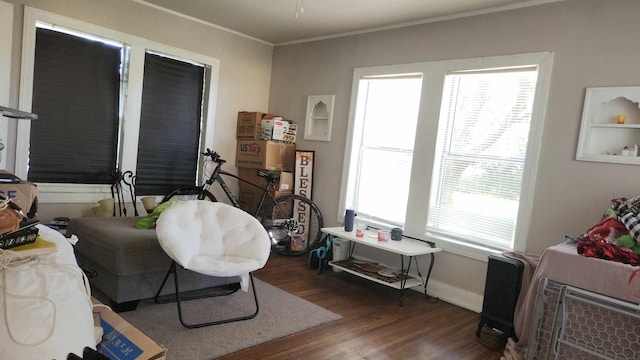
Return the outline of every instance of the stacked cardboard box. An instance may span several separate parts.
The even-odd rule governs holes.
[[[295,159],[295,145],[271,141],[257,140],[238,140],[237,144],[236,159],[236,166],[239,167],[267,170],[282,171],[293,171]]]
[[[262,196],[263,192],[258,188],[250,184],[240,181],[239,186],[239,193],[238,200],[242,209],[252,214],[256,213],[257,207]],[[275,199],[283,195],[293,193],[293,173],[284,171],[270,171],[270,173],[277,173],[280,179],[266,197],[261,210],[267,209],[273,202],[271,198]],[[266,180],[258,175],[261,172],[265,172],[265,170],[246,168],[239,168],[238,174],[240,178],[244,179],[263,188],[266,184]],[[261,213],[257,215],[263,215]]]
[[[280,116],[272,114],[259,112],[252,112],[242,111],[238,113],[237,128],[237,135],[236,137],[238,140],[243,139],[261,139],[261,127],[263,119],[267,120],[275,118]]]
[[[30,218],[34,218],[37,214],[38,200],[37,201],[38,193],[36,184],[28,181],[24,181],[19,179],[13,175],[3,170],[0,170],[0,177],[5,181],[0,181],[0,196],[11,199],[14,203],[20,207],[25,215]]]
[[[243,112],[238,113],[236,162],[239,177],[247,180],[261,187],[266,184],[266,180],[257,174],[261,171],[276,172],[280,173],[280,180],[272,191],[271,196],[276,197],[293,192],[293,171],[295,164],[295,130],[287,123],[286,128],[283,120],[276,115],[258,112]],[[240,180],[238,199],[242,208],[250,213],[254,214],[262,194],[261,190]],[[271,132],[262,132],[262,124],[268,127],[271,122]],[[276,138],[294,140],[289,142],[275,141]],[[269,139],[263,139],[263,133],[270,133]],[[268,206],[269,200],[263,206],[263,210]],[[276,133],[274,138],[274,129]]]
[[[258,112],[252,112],[242,111],[238,113],[237,132],[237,139],[240,140],[244,139],[263,140],[290,143],[296,143],[297,124],[291,120],[285,120],[280,116],[274,114]]]
[[[297,124],[289,120],[284,120],[281,118],[273,118],[271,119],[263,119],[261,123],[261,140],[267,140],[278,141],[288,143],[295,143],[296,140]]]

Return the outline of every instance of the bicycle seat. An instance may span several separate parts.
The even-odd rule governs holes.
[[[268,182],[273,183],[277,182],[280,178],[280,173],[278,172],[267,172],[259,171],[258,174],[258,176],[263,178],[267,180]]]

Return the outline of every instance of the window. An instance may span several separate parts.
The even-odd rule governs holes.
[[[339,214],[350,208],[355,209],[361,221],[382,227],[403,226],[407,235],[425,239],[437,239],[443,249],[486,260],[486,253],[493,250],[524,249],[533,192],[552,57],[550,53],[528,54],[355,69],[349,130]]]
[[[362,124],[362,136],[358,138],[359,143],[357,167],[354,169],[356,178],[355,183],[354,205],[359,215],[382,221],[386,220],[395,225],[403,225],[407,203],[415,135],[422,82],[422,78],[419,74],[376,77],[367,77],[360,80],[358,99],[359,106],[357,110],[358,122]]]
[[[441,109],[431,187],[427,227],[433,230],[501,248],[512,248],[514,239],[531,117],[537,77],[537,67],[519,70],[507,69],[495,69],[487,72],[451,73],[446,76]]]
[[[110,196],[109,175],[116,167],[123,171],[131,170],[138,175],[139,195],[161,195],[177,186],[192,185],[199,182],[199,151],[212,146],[213,115],[218,68],[218,60],[25,6],[25,18],[20,107],[39,113],[39,121],[19,123],[15,167],[16,175],[39,183],[39,202],[89,202]],[[51,53],[60,57],[47,63]],[[50,46],[40,40],[45,37],[49,38]]]
[[[117,151],[120,105],[121,77],[123,46],[107,43],[44,28],[37,28],[35,57],[32,112],[38,114],[41,121],[34,121],[31,125],[29,156],[28,180],[35,182],[105,184],[110,183],[112,174],[117,165]]]
[[[146,53],[145,58],[145,66],[136,174],[137,178],[137,194],[142,195],[167,194],[178,188],[195,184],[198,161],[204,73],[204,66],[197,64],[193,64],[155,54]]]

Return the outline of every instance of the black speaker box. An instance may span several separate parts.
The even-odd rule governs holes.
[[[484,326],[488,326],[501,332],[503,337],[507,338],[510,337],[517,340],[513,323],[514,313],[522,283],[522,277],[524,265],[521,261],[500,255],[489,255],[482,311],[481,313],[476,336],[480,336],[481,331]]]

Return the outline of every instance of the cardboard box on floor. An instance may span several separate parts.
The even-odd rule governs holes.
[[[22,209],[24,214],[31,218],[35,217],[37,213],[37,202],[38,190],[36,184],[26,181],[20,180],[22,181],[16,183],[10,182],[0,182],[0,195],[11,200]],[[13,177],[13,175],[3,170],[0,170],[0,177]]]
[[[113,311],[108,307],[103,305],[92,297],[95,324],[103,327],[103,335],[102,340],[97,346],[97,351],[113,360],[165,360],[167,349],[159,345]]]
[[[261,137],[261,123],[263,119],[272,119],[279,116],[273,114],[258,112],[252,112],[242,111],[238,113],[237,124],[237,128],[236,139],[240,140],[243,139],[250,139],[259,140]]]
[[[254,215],[262,196],[262,191],[254,186],[246,183],[242,181],[238,181],[238,200],[241,209]],[[277,198],[283,195],[293,193],[293,174],[285,171],[280,171],[280,180],[270,194],[275,198]],[[263,188],[267,183],[265,179],[258,176],[258,172],[267,170],[254,169],[248,168],[238,168],[238,176]],[[268,195],[261,209],[264,210],[273,203]]]
[[[242,167],[238,169],[238,176],[263,188],[266,184],[266,180],[262,177],[259,176],[259,172],[277,173],[280,177],[280,179],[275,185],[274,191],[279,192],[293,192],[293,175],[291,172],[283,171],[273,171],[261,169],[247,168],[242,168]],[[242,181],[238,181],[240,186],[247,186],[254,187]]]
[[[236,161],[236,167],[241,168],[248,168],[270,170],[289,171],[293,171],[295,163],[295,144],[288,144],[280,142],[251,140],[240,140],[237,142]]]
[[[254,186],[239,180],[239,191],[238,200],[242,209],[254,215],[263,192]],[[293,174],[289,172],[280,171],[280,180],[275,187],[270,193],[275,198],[293,192]],[[247,180],[261,187],[266,186],[266,180],[258,175],[259,172],[264,170],[248,168],[238,168],[238,176],[243,179]],[[272,202],[268,195],[263,205],[262,210],[266,209]]]

